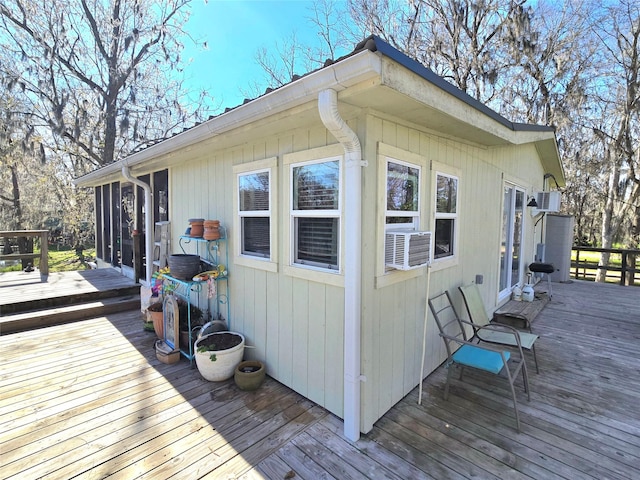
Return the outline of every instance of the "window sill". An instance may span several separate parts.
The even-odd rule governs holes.
[[[283,273],[292,277],[299,278],[319,283],[331,285],[339,287],[344,287],[344,275],[336,271],[335,273],[319,270],[302,266],[283,266]]]
[[[457,266],[459,264],[459,260],[457,256],[449,257],[437,259],[432,262],[432,271],[438,271]]]
[[[242,256],[234,256],[234,264],[250,268],[272,272],[278,272],[278,264],[272,260],[268,259],[261,259],[256,257]]]
[[[401,270],[391,270],[382,275],[375,276],[375,288],[377,289],[382,288],[409,280],[423,275],[427,267],[423,267],[405,271]]]

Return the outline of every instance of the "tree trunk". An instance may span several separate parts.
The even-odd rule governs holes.
[[[15,164],[13,164],[8,166],[11,173],[12,189],[12,202],[14,213],[12,225],[12,229],[22,229],[22,212],[20,196],[19,182],[17,172],[17,168]]]
[[[612,248],[613,240],[613,225],[614,201],[615,189],[619,181],[619,166],[613,165],[610,173],[607,197],[603,214],[601,234],[602,248]],[[596,275],[596,282],[606,282],[606,269],[599,268]],[[606,252],[602,252],[599,264],[602,267],[608,265],[610,257],[610,253]]]

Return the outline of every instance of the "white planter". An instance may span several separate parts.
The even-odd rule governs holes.
[[[235,332],[218,332],[204,336],[196,341],[194,347],[196,363],[199,371],[204,378],[209,381],[223,381],[232,377],[237,366],[242,360],[244,352],[245,340],[243,335]],[[221,335],[226,333],[230,333],[240,336],[242,340],[240,344],[234,347],[224,350],[202,352],[198,352],[199,345],[207,339],[216,335]],[[215,361],[210,360],[213,354],[215,354]]]

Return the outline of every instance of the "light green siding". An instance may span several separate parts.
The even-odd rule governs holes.
[[[218,219],[228,228],[230,320],[231,328],[244,334],[248,344],[256,348],[246,350],[245,357],[265,360],[269,375],[341,417],[343,410],[343,368],[344,292],[341,286],[287,274],[288,252],[289,193],[286,189],[289,168],[283,162],[283,156],[337,144],[317,119],[317,123],[284,132],[275,132],[267,138],[250,139],[238,146],[217,150],[214,146],[200,145],[180,154],[185,160],[170,168],[171,216],[175,252],[178,236],[183,233],[191,216]],[[456,287],[475,280],[476,275],[483,275],[481,290],[489,312],[496,307],[499,272],[499,257],[503,182],[509,180],[530,192],[541,188],[543,173],[535,147],[530,145],[489,148],[443,136],[371,111],[351,114],[350,126],[358,132],[367,166],[362,169],[362,370],[361,429],[369,431],[376,420],[418,384],[427,291],[427,269],[408,272],[385,272],[383,252],[384,246],[384,169],[379,167],[380,151],[393,152],[403,161],[418,162],[422,169],[421,194],[421,230],[433,230],[433,175],[436,168],[453,171],[459,178],[458,256],[456,262],[442,269],[436,262],[432,269],[429,292],[431,297],[447,289],[451,290],[458,308],[463,311]],[[275,157],[278,190],[275,195],[278,218],[277,271],[265,271],[233,263],[234,221],[234,166]],[[427,326],[425,375],[437,368],[445,358],[445,348],[430,317]],[[534,244],[532,218],[525,212],[525,265],[533,258]]]
[[[502,214],[502,192],[504,180],[511,180],[529,192],[542,186],[543,173],[534,145],[488,148],[443,137],[371,113],[367,120],[365,155],[370,165],[364,169],[363,212],[363,240],[369,244],[363,247],[363,331],[362,372],[367,379],[363,386],[363,402],[362,423],[363,431],[368,431],[382,414],[418,385],[423,327],[426,305],[427,274],[425,268],[419,274],[396,283],[386,284],[384,278],[375,279],[377,267],[383,262],[382,239],[384,219],[384,205],[376,201],[376,187],[384,184],[377,177],[385,171],[376,167],[379,142],[418,155],[422,160],[423,188],[421,199],[424,211],[420,229],[433,230],[432,164],[454,169],[459,177],[459,246],[457,263],[442,269],[435,263],[431,273],[429,297],[450,289],[460,313],[466,314],[457,291],[457,286],[475,281],[476,275],[482,275],[484,280],[481,289],[489,312],[496,308],[499,273],[499,251]],[[427,326],[425,373],[429,373],[439,366],[446,357],[443,343],[439,337],[435,323],[429,314]],[[525,243],[523,250],[526,266],[534,257],[533,221],[527,210],[525,214]]]
[[[245,358],[255,358],[265,361],[269,375],[336,414],[343,415],[343,348],[344,294],[342,288],[286,275],[281,267],[286,260],[283,222],[289,221],[289,194],[283,190],[283,178],[290,173],[282,161],[284,154],[306,151],[327,145],[329,135],[319,121],[317,125],[273,135],[219,151],[202,146],[180,154],[185,160],[170,169],[173,253],[179,253],[178,239],[188,225],[188,218],[219,219],[227,229],[228,237],[225,247],[229,249],[229,269],[230,328],[243,334],[248,345],[254,347],[245,351]],[[276,173],[280,189],[275,193],[279,219],[277,244],[279,263],[277,272],[269,272],[233,263],[233,246],[237,233],[232,228],[234,221],[234,166],[271,157],[277,157]]]

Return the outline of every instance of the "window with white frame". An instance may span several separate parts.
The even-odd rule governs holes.
[[[271,183],[271,176],[270,169],[248,172],[238,174],[238,214],[240,218],[240,254],[245,255],[264,258],[271,258],[271,207],[270,203]]]
[[[339,256],[341,211],[340,198],[341,170],[340,157],[291,165],[291,180],[292,260],[294,264],[339,271]]]
[[[441,173],[436,173],[435,210],[435,245],[434,258],[438,259],[454,257],[456,249],[456,233],[458,217],[457,198],[458,200],[458,178],[454,176]]]
[[[385,225],[387,229],[403,228],[415,230],[419,229],[420,209],[420,194],[419,190],[421,170],[419,166],[414,165],[396,160],[391,158],[387,158],[386,177],[386,210]]]

